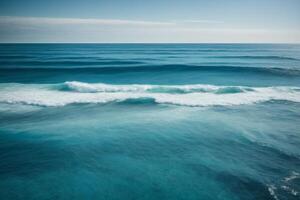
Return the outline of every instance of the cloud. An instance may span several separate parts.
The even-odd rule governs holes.
[[[225,21],[213,20],[180,20],[176,22],[181,23],[190,23],[205,24],[223,24],[224,22]]]
[[[261,42],[300,42],[300,30],[279,30],[231,27],[221,21],[209,20],[188,20],[166,21],[151,21],[133,20],[111,19],[96,19],[66,18],[27,17],[18,17],[0,16],[0,42],[92,42],[168,42],[172,43],[181,42]]]
[[[113,26],[118,26],[122,25],[129,26],[151,27],[156,26],[177,26],[188,25],[192,24],[197,26],[214,25],[223,24],[223,21],[213,20],[185,20],[163,21],[151,21],[135,20],[113,19],[106,19],[84,18],[60,18],[38,17],[27,17],[5,16],[0,16],[0,25],[8,25],[21,26],[26,25],[30,26],[45,25],[75,25],[108,26],[106,25]]]
[[[85,18],[87,19],[81,18],[58,18],[36,17],[22,17],[4,16],[0,16],[0,22],[1,24],[22,25],[36,25],[40,24],[47,25],[124,25],[145,26],[164,26],[175,25],[175,23],[171,22],[163,22],[149,21],[131,20],[109,19],[101,19]]]

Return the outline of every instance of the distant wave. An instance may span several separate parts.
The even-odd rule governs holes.
[[[43,66],[47,67],[52,66],[91,66],[110,65],[121,65],[140,64],[144,64],[144,62],[136,61],[117,60],[113,60],[85,61],[81,61],[76,59],[76,61],[67,60],[63,61],[50,61],[52,60],[46,61],[1,61],[1,65],[3,66],[7,65],[12,66],[10,65],[27,66],[31,66],[29,67],[36,66]]]
[[[280,60],[289,60],[300,61],[300,59],[295,58],[291,57],[281,56],[248,56],[244,55],[246,56],[212,56],[208,58],[213,58],[230,59],[255,59],[255,60],[259,59],[263,59]]]
[[[206,71],[210,72],[241,73],[249,73],[272,74],[277,75],[296,76],[300,76],[300,69],[290,68],[265,67],[248,67],[230,66],[214,65],[208,66],[194,65],[172,64],[168,64],[164,65],[149,65],[127,66],[106,66],[97,67],[99,66],[91,67],[77,67],[72,66],[68,67],[68,66],[62,68],[54,67],[26,67],[18,68],[4,67],[0,68],[0,73],[5,71],[24,72],[37,72],[41,71],[48,72],[57,72],[66,73],[70,72],[75,73],[111,73],[134,72],[162,72],[166,71],[168,72],[173,71],[171,72],[178,71],[197,71],[201,72],[201,71],[205,72]]]
[[[63,106],[76,103],[98,103],[121,102],[131,101],[138,102],[150,101],[159,104],[169,104],[183,106],[229,106],[251,104],[275,100],[280,100],[296,102],[300,103],[300,88],[296,87],[255,87],[233,86],[199,85],[140,85],[136,84],[132,85],[115,85],[99,83],[93,84],[73,81],[60,84],[45,85],[41,84],[0,84],[0,102],[4,103],[37,105],[42,106]]]
[[[0,59],[24,59],[33,58],[31,56],[21,55],[0,55]]]

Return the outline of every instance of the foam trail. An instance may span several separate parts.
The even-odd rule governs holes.
[[[120,102],[133,99],[138,100],[150,99],[159,104],[168,104],[184,106],[229,106],[249,104],[264,102],[272,100],[282,100],[296,102],[300,102],[300,88],[294,87],[260,87],[226,86],[204,85],[143,85],[124,85],[94,84],[75,82],[65,82],[67,83],[57,85],[29,84],[0,84],[0,102],[4,103],[37,105],[44,106],[63,106],[75,103],[97,103]]]

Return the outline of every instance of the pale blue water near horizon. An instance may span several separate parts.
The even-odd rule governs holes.
[[[215,200],[256,199],[292,200],[300,198],[300,45],[284,44],[0,44],[0,199],[184,199],[210,199]]]

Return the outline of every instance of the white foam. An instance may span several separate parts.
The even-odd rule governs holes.
[[[206,92],[219,92],[220,90],[229,89],[234,89],[241,92],[246,91],[250,89],[249,87],[233,86],[218,86],[201,84],[185,85],[140,85],[136,84],[128,85],[114,85],[99,83],[94,84],[75,81],[71,81],[69,82],[65,82],[65,86],[72,91],[85,93],[98,92],[163,92],[172,93],[172,92],[176,93]]]
[[[69,82],[66,82],[65,85],[71,90],[78,92],[88,93],[95,92],[129,92],[146,91],[146,90],[151,88],[151,86],[147,85],[112,85],[99,83],[95,84],[86,83],[82,82],[73,81]]]
[[[296,179],[300,177],[300,173],[295,172],[293,171],[291,175],[287,177],[284,178],[284,181],[287,182],[291,181],[292,180]]]
[[[44,85],[16,84],[12,84],[4,86],[0,86],[0,102],[9,103],[15,103],[35,105],[46,106],[62,106],[74,103],[96,103],[119,102],[131,99],[149,98],[160,104],[169,104],[187,106],[228,106],[248,104],[263,102],[271,100],[284,100],[296,102],[300,102],[300,88],[292,87],[275,87],[249,88],[252,89],[236,93],[216,93],[215,91],[221,88],[225,88],[230,86],[198,85],[166,86],[148,85],[119,85],[97,84],[92,84],[76,82],[69,82],[65,84],[71,85],[77,88],[77,91],[66,91],[54,89],[56,85]],[[150,90],[157,87],[164,88],[173,88],[177,89],[184,88],[208,88],[212,91],[206,90],[191,91],[188,93],[171,93],[161,90],[154,92]],[[77,92],[80,90],[84,90],[84,92]],[[247,87],[239,86],[242,89]],[[96,87],[97,92],[94,91]]]
[[[276,194],[275,191],[277,189],[274,185],[270,185],[269,187],[268,185],[268,190],[270,194],[275,200],[279,200],[279,199]]]
[[[284,185],[280,187],[282,188],[282,189],[286,191],[295,196],[298,196],[299,192],[298,194],[298,190],[297,192],[296,190],[289,187],[285,185]]]

